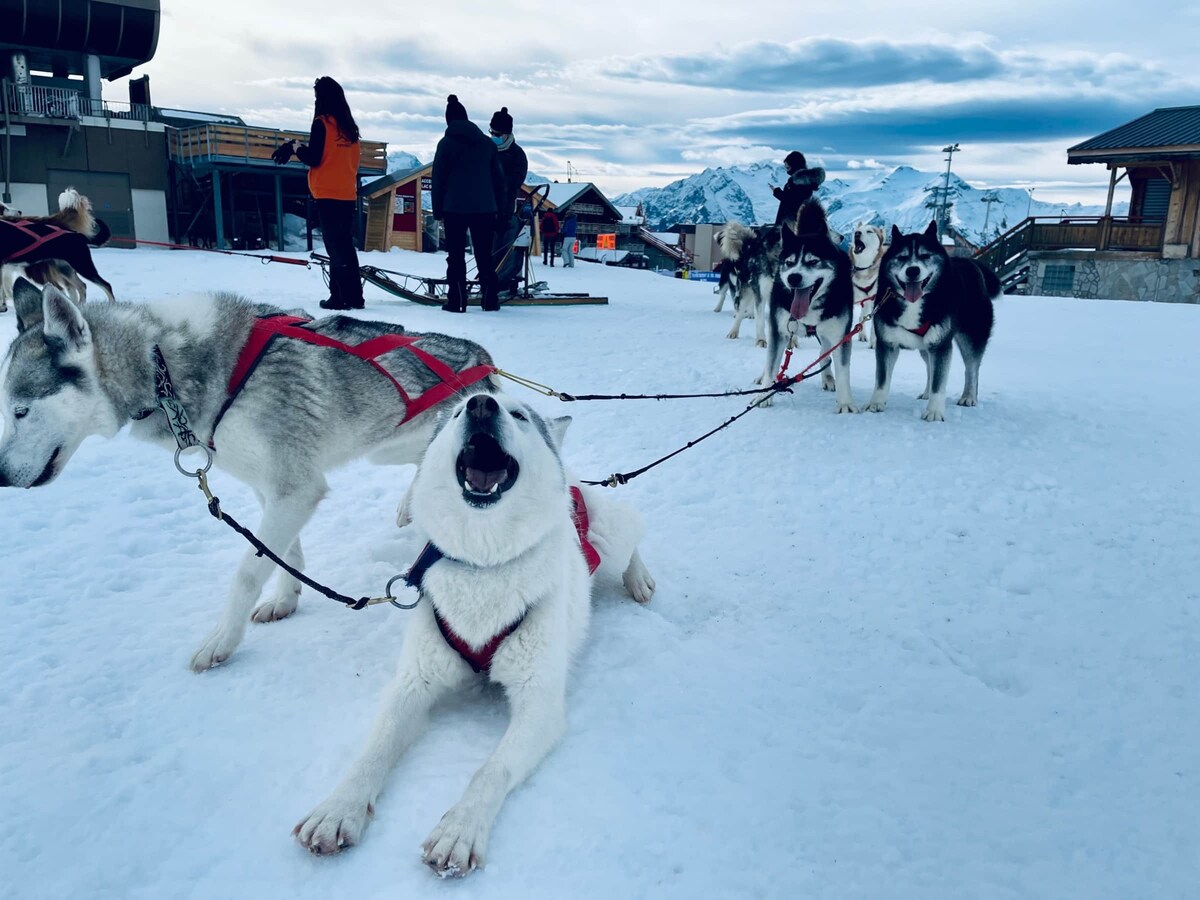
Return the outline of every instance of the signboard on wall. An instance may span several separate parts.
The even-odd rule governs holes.
[[[606,234],[597,234],[596,237],[597,242],[596,247],[601,250],[616,250],[616,233],[608,233]]]
[[[432,190],[432,178],[429,174],[421,177],[421,191],[428,191]]]

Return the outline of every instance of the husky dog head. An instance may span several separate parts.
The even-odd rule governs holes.
[[[511,559],[538,542],[558,523],[568,506],[567,481],[560,457],[561,441],[571,417],[548,420],[522,402],[502,394],[478,393],[464,400],[442,418],[422,462],[413,485],[412,502],[413,519],[444,552],[457,559],[480,565],[491,565]]]
[[[878,261],[883,252],[884,244],[884,231],[878,226],[860,223],[855,227],[849,252],[853,266],[857,269],[865,269],[870,267]]]
[[[903,234],[893,225],[890,245],[882,264],[883,274],[888,286],[896,296],[909,304],[919,303],[927,292],[934,290],[948,260],[948,255],[938,239],[936,222],[932,222],[923,233]]]
[[[91,330],[79,309],[52,285],[41,291],[22,278],[14,285],[14,299],[19,332],[0,366],[0,412],[4,425],[4,436],[0,446],[0,486],[35,487],[48,483],[58,475],[85,437],[91,434],[115,435],[122,424],[101,389]]]
[[[847,258],[831,241],[824,211],[819,202],[810,200],[802,207],[798,218],[797,231],[786,225],[782,229],[779,277],[780,282],[792,291],[791,317],[798,320],[806,317],[812,308],[820,309],[842,266],[846,264]]]

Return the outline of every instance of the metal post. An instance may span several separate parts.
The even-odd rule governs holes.
[[[215,228],[215,236],[217,249],[225,249],[224,237],[223,214],[220,171],[214,168],[213,173],[213,197]]]
[[[941,151],[948,154],[947,159],[947,167],[941,201],[941,206],[938,218],[938,233],[939,239],[944,236],[946,221],[948,215],[947,208],[949,193],[949,183],[951,171],[952,155],[960,150],[959,145],[957,143],[946,147]]]
[[[0,82],[0,95],[2,95],[3,114],[5,130],[4,173],[4,190],[0,200],[6,205],[12,203],[11,188],[11,136],[12,128],[10,116],[8,97],[8,81],[4,80]]]
[[[282,194],[281,175],[276,174],[274,178],[276,222],[277,222],[277,249],[282,252],[285,250],[284,223],[282,200]]]
[[[1110,163],[1110,179],[1104,216],[1107,218],[1111,216],[1116,182],[1117,182],[1117,167]]]
[[[86,58],[86,81],[90,103],[89,114],[95,116],[103,114],[102,105],[102,88],[100,59],[97,55],[89,54]]]
[[[990,217],[990,208],[993,203],[1000,202],[1000,198],[993,194],[984,197],[981,201],[986,205],[985,214],[985,221],[982,235],[985,242],[988,240],[987,233],[987,228]]]
[[[313,243],[312,214],[312,204],[310,196],[306,196],[305,204],[306,230],[306,243],[308,252],[312,252],[314,247]]]
[[[235,249],[238,235],[237,231],[236,212],[236,171],[231,171],[228,185],[230,196],[229,200],[230,212],[230,249]]]
[[[1028,189],[1029,201],[1027,205],[1027,214],[1026,219],[1030,218],[1032,200],[1033,198],[1033,194],[1036,188],[1032,187]]]

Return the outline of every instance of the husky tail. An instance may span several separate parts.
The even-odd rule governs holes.
[[[81,234],[91,242],[97,235],[99,230],[96,221],[93,216],[91,202],[72,187],[68,187],[58,197],[59,211],[52,217],[63,227]]]
[[[717,239],[720,247],[721,255],[724,259],[736,261],[740,257],[744,243],[755,236],[752,229],[737,222],[729,222],[718,234]]]

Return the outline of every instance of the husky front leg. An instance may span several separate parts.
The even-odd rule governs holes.
[[[441,876],[464,876],[474,869],[485,866],[487,846],[492,826],[506,796],[534,770],[558,741],[565,729],[565,659],[562,670],[551,673],[540,670],[536,659],[522,674],[525,680],[504,681],[511,709],[510,724],[495,751],[474,776],[462,797],[443,817],[423,844],[424,861]]]
[[[316,855],[334,854],[359,842],[388,776],[403,753],[424,731],[430,709],[446,693],[465,684],[473,675],[465,664],[455,656],[438,632],[431,613],[425,610],[418,614],[428,618],[411,622],[406,632],[396,675],[387,690],[366,745],[332,794],[299,822],[291,832],[300,843]]]
[[[297,607],[302,586],[299,580],[281,568],[277,574],[276,588],[274,597],[255,608],[250,619],[256,623],[266,623],[283,619],[291,615]],[[305,562],[299,537],[282,556],[289,565],[298,571],[303,571]],[[265,494],[256,489],[254,493],[265,511],[266,505]]]
[[[846,340],[832,355],[836,386],[836,413],[857,413],[861,410],[854,405],[850,383],[850,360],[852,349],[852,341]]]
[[[919,351],[926,366],[927,378],[926,386],[924,390],[918,397],[918,399],[928,400],[932,392],[933,368],[931,364],[929,351],[923,349]]]
[[[944,421],[945,395],[953,347],[951,340],[944,340],[941,344],[929,350],[929,360],[928,377],[931,389],[928,405],[921,418],[926,421]]]
[[[714,312],[721,313],[729,291],[729,286],[727,282],[721,284],[719,287],[717,304],[714,308]]]
[[[764,295],[761,280],[754,287],[754,301],[756,336],[756,346],[762,348],[767,346],[765,334],[766,320],[768,313],[767,307],[770,297],[770,290]]]
[[[766,358],[765,369],[760,377],[754,383],[765,387],[771,385],[780,367],[785,347],[786,339],[783,333],[786,326],[780,323],[780,319],[787,315],[786,311],[775,310],[770,313],[772,319],[769,323],[768,332],[769,337]],[[768,396],[758,405],[766,407],[773,404],[774,394]]]
[[[964,384],[963,391],[957,405],[974,407],[978,404],[978,377],[981,360],[981,354],[977,352],[975,347],[965,335],[960,332],[955,335],[955,342],[959,348],[965,369]]]
[[[253,549],[248,551],[238,568],[231,586],[229,599],[220,623],[206,639],[191,660],[191,668],[198,672],[217,666],[227,660],[241,642],[252,608],[275,565],[270,559],[258,556]],[[324,479],[319,477],[283,496],[267,496],[258,537],[268,547],[280,554],[279,548],[292,548],[302,528],[306,524],[326,490]]]
[[[899,346],[890,344],[877,335],[875,350],[876,368],[875,389],[867,407],[870,412],[881,412],[885,409],[890,391],[890,384],[895,363],[899,353]]]

